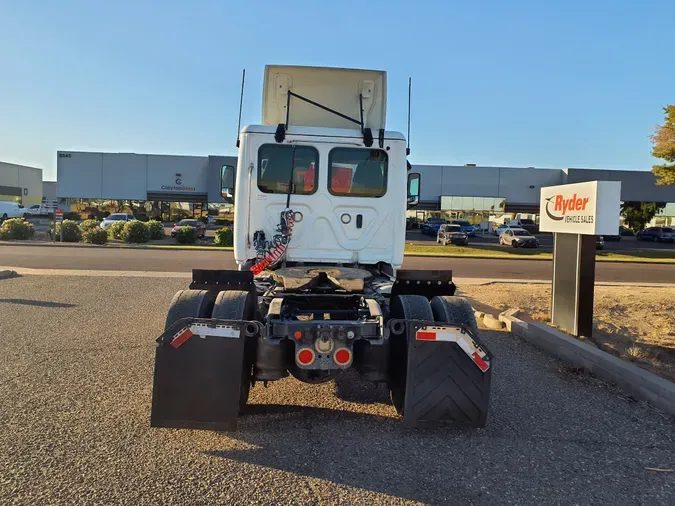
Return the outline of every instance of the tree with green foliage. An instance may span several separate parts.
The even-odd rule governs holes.
[[[631,201],[621,203],[621,214],[630,228],[637,231],[643,230],[645,227],[654,217],[660,211],[665,207],[666,203],[644,202],[629,202]]]
[[[658,125],[655,129],[654,133],[650,138],[653,144],[652,152],[652,156],[665,160],[667,163],[660,165],[654,165],[652,171],[657,179],[657,184],[662,185],[675,185],[675,105],[669,105],[663,108],[665,115],[665,120],[663,125]]]

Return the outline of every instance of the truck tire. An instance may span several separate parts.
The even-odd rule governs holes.
[[[171,302],[167,315],[165,323],[165,330],[167,330],[177,321],[183,318],[193,317],[196,318],[210,318],[214,302],[215,296],[206,290],[181,290],[176,293]]]
[[[408,336],[404,333],[400,335],[392,335],[390,345],[390,364],[389,369],[390,385],[390,397],[396,411],[400,415],[404,416],[405,394],[406,390],[408,359]],[[434,321],[433,314],[427,297],[419,295],[401,295],[394,298],[391,304],[390,314],[391,318],[413,320]]]
[[[216,298],[211,317],[228,320],[253,320],[255,315],[256,305],[255,295],[247,291],[232,290],[220,292]],[[250,391],[253,366],[255,359],[255,349],[256,339],[247,337],[244,346],[242,373],[239,401],[239,410],[240,414],[244,410],[248,400]]]
[[[466,325],[476,336],[478,333],[478,328],[472,306],[465,298],[456,296],[439,296],[433,298],[430,304],[434,318],[434,321],[446,323],[453,323]]]
[[[488,354],[490,367],[487,371],[483,372],[457,343],[438,343],[446,345],[433,351],[436,363],[447,367],[447,373],[442,382],[435,384],[433,388],[439,391],[436,398],[441,398],[443,406],[437,406],[433,409],[446,414],[444,416],[464,425],[475,427],[484,427],[487,419],[491,386],[491,377],[493,361],[489,352],[480,340],[475,317],[471,305],[463,297],[449,296],[436,296],[431,301],[431,308],[436,322],[466,325],[473,335],[475,342]]]

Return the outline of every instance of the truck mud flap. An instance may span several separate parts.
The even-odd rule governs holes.
[[[393,333],[406,333],[407,343],[407,360],[403,417],[403,427],[433,427],[452,424],[474,427],[485,427],[491,389],[492,355],[467,326],[442,323],[430,321],[392,320],[389,325]]]
[[[263,329],[259,322],[190,318],[184,318],[177,321],[157,339],[151,418],[151,427],[221,430],[235,431],[239,407],[245,338],[256,338]]]

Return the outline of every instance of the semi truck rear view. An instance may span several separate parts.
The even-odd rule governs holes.
[[[365,381],[387,384],[393,405],[406,426],[433,426],[450,422],[479,427],[485,424],[488,410],[493,359],[488,349],[481,343],[472,309],[467,301],[456,296],[451,271],[402,270],[406,228],[406,210],[419,203],[421,176],[410,171],[405,135],[386,130],[386,73],[380,71],[267,65],[263,82],[262,124],[241,129],[237,167],[222,167],[221,187],[223,195],[235,201],[234,256],[239,270],[205,270],[195,266],[189,289],[177,292],[169,306],[164,333],[157,338],[151,424],[157,427],[235,430],[238,415],[245,412],[251,387],[290,376],[307,383],[329,382],[353,367]]]

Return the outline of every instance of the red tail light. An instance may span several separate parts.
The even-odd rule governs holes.
[[[296,361],[301,365],[307,366],[312,364],[315,360],[315,355],[314,351],[310,348],[300,348],[296,353]]]
[[[334,360],[338,365],[343,366],[348,365],[352,360],[352,352],[347,348],[338,348],[334,354]]]

